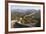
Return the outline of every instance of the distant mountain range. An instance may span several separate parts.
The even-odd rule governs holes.
[[[23,10],[19,9],[14,9],[16,10],[11,10],[12,15],[13,14],[18,13],[23,15],[32,13],[36,12],[37,13],[41,10],[29,9],[25,9],[27,10],[21,9]]]

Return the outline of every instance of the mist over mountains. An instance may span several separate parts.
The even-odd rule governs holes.
[[[38,10],[32,9],[21,9],[23,10],[19,9],[14,9],[16,10],[11,10],[12,15],[13,14],[18,13],[22,15],[24,15],[34,13],[36,12],[37,14],[40,10],[39,8]]]

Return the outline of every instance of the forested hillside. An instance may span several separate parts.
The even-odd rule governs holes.
[[[11,13],[11,20],[20,20],[20,18],[22,18],[21,23],[26,24],[30,24],[33,23],[31,24],[36,23],[34,25],[39,27],[40,25],[40,10],[31,9],[30,11],[29,9],[25,10],[15,9],[16,10],[12,10]]]

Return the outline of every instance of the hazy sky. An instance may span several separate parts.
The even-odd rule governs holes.
[[[11,8],[12,10],[17,9],[25,9],[23,10],[28,9],[36,9],[36,10],[40,9],[40,6],[21,6],[15,5],[11,5]]]

